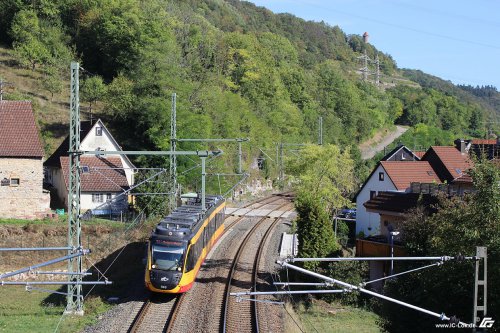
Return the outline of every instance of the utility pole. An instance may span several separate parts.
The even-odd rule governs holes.
[[[81,189],[80,174],[80,123],[79,100],[79,63],[75,62],[71,62],[71,86],[70,109],[70,125],[69,148],[69,182],[68,205],[68,248],[68,257],[81,250],[81,232],[80,209],[80,194]],[[82,260],[80,255],[76,257],[71,257],[68,262],[68,285],[67,306],[64,313],[83,315],[83,300],[81,283],[82,281]]]
[[[318,136],[319,134],[318,141],[318,145],[323,145],[323,117],[320,116],[319,119],[319,126],[318,132],[319,130]]]
[[[170,174],[172,189],[173,194],[170,197],[170,209],[172,210],[176,208],[177,204],[177,180],[176,159],[176,155],[170,155]],[[172,93],[172,98],[171,123],[171,133],[170,146],[170,150],[176,152],[176,140],[177,142],[176,135],[176,93]]]
[[[479,313],[482,312],[483,322],[481,324],[485,321],[485,326],[488,327],[486,322],[488,321],[487,316],[487,247],[476,247],[476,255],[477,259],[475,265],[475,276],[474,293],[473,316],[473,321],[477,326],[480,322],[480,318]],[[480,274],[480,270],[481,260],[483,265],[483,272],[484,273]],[[482,287],[482,297],[478,296],[481,294],[480,289]],[[478,304],[479,299],[481,301],[481,305]],[[473,332],[476,332],[476,328],[473,328]],[[493,318],[489,318],[490,321]],[[482,278],[479,276],[482,275]]]
[[[368,64],[368,58],[366,50],[366,46],[365,46],[363,58],[363,80],[366,81],[367,81],[368,77],[368,71],[369,73]]]
[[[279,171],[280,187],[281,191],[284,187],[284,171],[283,152],[283,144],[281,141],[280,145],[279,154]]]
[[[376,62],[375,60],[376,66],[376,83],[375,81],[377,88],[380,84],[380,65],[378,53],[377,52],[376,58]]]
[[[238,144],[238,173],[241,174],[242,172],[242,149],[241,145],[242,139],[239,139],[237,140]]]

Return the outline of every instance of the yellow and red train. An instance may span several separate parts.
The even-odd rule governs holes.
[[[206,256],[223,232],[225,215],[225,199],[220,196],[206,196],[206,211],[202,210],[201,200],[199,197],[191,199],[186,204],[179,207],[166,217],[160,221],[152,233],[148,243],[145,277],[146,288],[157,293],[182,293],[188,291],[192,286],[199,270]]]

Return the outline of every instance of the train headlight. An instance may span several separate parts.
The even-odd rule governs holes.
[[[154,269],[155,267],[156,269],[156,265],[152,264],[154,265],[150,266]]]
[[[178,271],[180,272],[182,270],[181,267],[178,267],[177,270]]]

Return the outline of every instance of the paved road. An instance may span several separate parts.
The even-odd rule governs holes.
[[[360,145],[361,155],[364,160],[372,158],[377,153],[382,150],[408,130],[408,127],[396,126],[395,130],[386,134],[383,136],[379,134],[370,140]]]

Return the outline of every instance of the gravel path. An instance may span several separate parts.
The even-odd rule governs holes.
[[[361,155],[363,160],[369,159],[375,156],[375,154],[381,151],[404,133],[408,130],[408,127],[396,126],[396,130],[385,135],[386,136],[377,135],[373,138],[362,144],[359,147],[361,151]],[[375,146],[372,142],[376,142]]]

